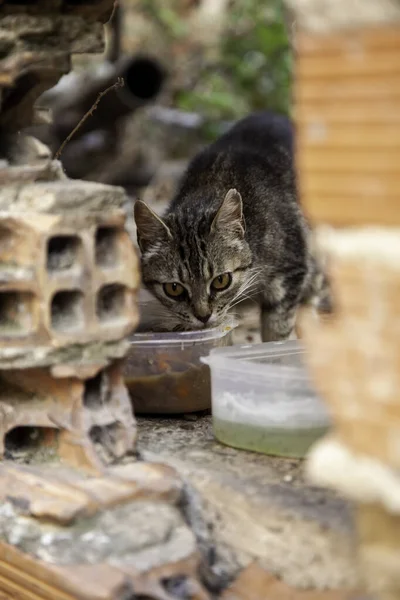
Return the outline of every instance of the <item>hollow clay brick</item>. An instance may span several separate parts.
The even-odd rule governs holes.
[[[0,163],[0,459],[0,598],[59,600],[121,600],[141,596],[158,600],[171,600],[174,586],[193,600],[210,599],[199,580],[200,557],[194,535],[183,516],[183,484],[172,468],[139,462],[135,456],[136,424],[122,374],[122,361],[128,347],[127,336],[135,329],[138,320],[137,295],[140,281],[138,256],[125,229],[126,198],[122,189],[94,183],[68,180],[46,149],[34,139],[18,135],[19,130],[33,123],[34,101],[70,69],[70,53],[100,51],[103,47],[103,24],[112,14],[114,0],[39,0],[24,3],[0,0],[0,126],[5,154]]]
[[[56,363],[60,361],[60,350],[72,345],[120,340],[134,329],[137,323],[136,293],[139,285],[139,268],[137,256],[125,227],[124,194],[119,189],[92,183],[62,181],[30,184],[15,192],[13,186],[4,186],[0,194],[0,205],[14,195],[15,200],[9,209],[0,213],[0,348],[8,349],[6,355],[0,355],[0,369],[14,349],[25,366]]]
[[[45,368],[0,371],[0,408],[2,415],[0,423],[0,455],[22,461],[27,458],[41,462],[60,460],[73,466],[98,472],[103,465],[123,456],[134,449],[136,430],[130,400],[123,381],[121,365],[117,362],[97,372],[93,377],[83,380],[74,377],[56,378]]]

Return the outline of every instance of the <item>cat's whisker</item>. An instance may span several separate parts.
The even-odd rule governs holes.
[[[231,303],[227,305],[226,310],[230,311],[235,307],[241,304],[246,301],[250,301],[256,303],[257,305],[257,300],[255,300],[254,295],[242,295],[241,297],[234,302]]]
[[[256,284],[255,277],[248,280],[243,284],[241,285],[239,289],[235,295],[232,299],[231,302],[233,302],[243,294],[251,287],[255,286]]]
[[[258,278],[259,272],[250,278],[240,287],[238,291],[235,295],[231,300],[228,306],[231,307],[240,302],[241,302],[245,295],[250,296],[253,292],[254,296],[258,291],[258,287],[260,282],[257,278]]]
[[[255,301],[253,296],[243,296],[233,304],[230,304],[228,310],[230,311],[231,309],[245,301],[249,301],[248,300],[252,301],[256,304],[258,303]]]

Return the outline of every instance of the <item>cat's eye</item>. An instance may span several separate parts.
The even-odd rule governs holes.
[[[226,289],[230,286],[232,280],[232,276],[231,273],[226,273],[216,277],[212,282],[211,284],[211,288],[215,291],[222,291]]]
[[[173,282],[169,283],[165,283],[163,286],[164,291],[166,295],[174,299],[178,299],[182,298],[186,291],[184,287],[180,284],[176,282]]]

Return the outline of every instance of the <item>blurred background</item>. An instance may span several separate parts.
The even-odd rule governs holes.
[[[184,111],[197,113],[205,122],[200,130],[202,139],[209,141],[219,133],[221,123],[237,119],[253,111],[268,108],[285,113],[289,112],[291,62],[281,0],[124,0],[125,16],[123,27],[123,48],[128,53],[145,51],[157,56],[168,65],[171,76],[164,99],[165,105]]]
[[[161,214],[171,199],[179,179],[192,156],[204,145],[212,141],[238,119],[252,112],[267,109],[290,115],[292,58],[288,35],[292,26],[284,12],[282,2],[277,0],[122,0],[114,3],[114,11],[106,27],[107,39],[105,54],[95,55],[76,54],[73,58],[72,71],[38,100],[38,119],[33,133],[51,148],[53,155],[60,158],[65,172],[69,177],[122,186],[127,192],[127,229],[136,243],[133,203],[140,197]],[[260,341],[258,307],[250,302],[243,314],[243,325],[235,330],[236,341]],[[119,77],[126,81],[123,88],[112,88]]]
[[[78,132],[64,148],[61,159],[68,176],[124,186],[132,197],[144,194],[150,203],[167,200],[171,193],[171,188],[190,157],[203,145],[213,140],[234,121],[254,111],[268,108],[284,114],[290,114],[291,58],[282,2],[277,0],[119,0],[107,27],[107,48],[104,55],[75,55],[72,73],[38,102],[45,122],[53,120],[57,126],[40,137],[52,147],[54,153],[96,96],[92,94],[83,102],[81,97],[93,81],[104,75],[105,65],[116,64],[118,73],[127,81],[126,72],[118,67],[121,62],[140,55],[150,57],[167,74],[158,91],[140,108],[114,118],[111,111],[96,111],[97,121],[92,117],[87,131]],[[146,74],[141,72],[132,77],[137,85],[145,85]],[[68,109],[73,117],[72,121],[64,122]],[[46,117],[46,111],[54,114]]]

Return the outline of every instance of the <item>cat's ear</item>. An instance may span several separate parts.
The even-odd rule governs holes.
[[[210,229],[213,231],[217,229],[223,230],[227,228],[231,230],[233,228],[237,230],[241,236],[245,234],[245,223],[243,213],[242,199],[240,193],[235,189],[230,189],[227,193],[222,203],[215,216]]]
[[[137,200],[134,206],[134,216],[137,229],[137,239],[140,250],[144,252],[153,245],[172,238],[172,235],[169,229],[162,219],[153,211],[150,208],[144,201]]]

